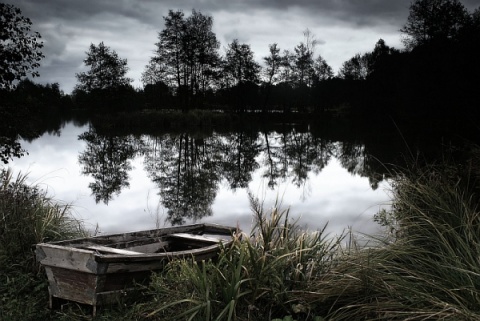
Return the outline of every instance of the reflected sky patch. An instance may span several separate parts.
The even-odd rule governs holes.
[[[74,215],[84,221],[89,230],[94,231],[97,227],[102,234],[155,228],[166,225],[167,209],[162,206],[157,186],[148,176],[144,168],[145,161],[144,156],[137,156],[131,161],[132,169],[129,173],[129,186],[125,188],[107,204],[96,202],[88,185],[94,180],[90,177],[83,175],[77,156],[86,149],[86,143],[78,139],[79,135],[88,130],[88,126],[76,127],[71,123],[67,123],[60,136],[45,134],[31,143],[22,142],[22,146],[30,153],[21,159],[15,159],[10,165],[15,172],[28,173],[28,181],[33,184],[38,184],[57,200],[73,205]],[[337,158],[332,158],[319,174],[309,172],[307,180],[298,187],[288,179],[278,184],[274,190],[270,189],[262,175],[265,171],[262,164],[255,170],[248,185],[248,190],[262,201],[267,210],[279,202],[284,209],[289,208],[292,219],[298,219],[299,224],[311,230],[321,229],[328,222],[327,233],[338,234],[350,227],[355,231],[371,234],[381,233],[380,226],[373,222],[372,216],[382,208],[389,208],[389,182],[382,181],[376,190],[372,190],[367,178],[353,175],[343,168]],[[232,190],[227,181],[221,180],[212,207],[213,216],[203,217],[200,221],[229,225],[238,225],[242,230],[249,231],[252,225],[252,212],[249,203],[247,189],[239,188]]]

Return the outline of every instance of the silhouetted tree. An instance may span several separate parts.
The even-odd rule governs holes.
[[[127,61],[128,60],[119,58],[118,54],[103,43],[102,41],[98,46],[91,44],[84,63],[90,69],[86,72],[77,73],[76,76],[79,82],[76,86],[77,89],[82,90],[88,93],[98,89],[113,89],[128,86],[133,80],[127,77],[126,74],[128,72]]]
[[[312,33],[308,29],[304,31],[304,42],[302,42],[294,48],[293,63],[293,72],[292,74],[294,83],[297,87],[308,86],[312,86],[313,74],[314,74],[313,63],[315,46],[317,45],[317,41]]]
[[[396,49],[388,46],[383,39],[379,39],[376,44],[373,51],[364,55],[364,59],[366,60],[367,70],[367,77],[380,68],[385,64],[390,62],[389,57],[399,54],[399,51]]]
[[[12,89],[14,86],[14,82],[23,79],[29,74],[33,77],[39,76],[38,72],[34,70],[39,67],[41,59],[45,57],[41,51],[44,43],[40,41],[41,35],[37,32],[32,32],[31,27],[32,23],[30,19],[22,16],[20,9],[12,5],[0,3],[0,89]]]
[[[165,77],[168,69],[167,65],[163,63],[156,59],[152,58],[149,62],[141,76],[141,80],[144,86],[153,85],[160,82],[165,84],[168,86],[173,88],[172,78]]]
[[[333,70],[319,54],[315,59],[315,48],[318,43],[313,34],[308,29],[303,32],[304,40],[297,45],[292,51],[284,50],[281,56],[277,55],[278,66],[276,70],[276,88],[273,89],[278,97],[272,98],[281,104],[285,112],[292,108],[296,108],[301,111],[307,111],[307,107],[311,107],[314,102],[312,99],[312,88],[319,82],[333,77]],[[267,63],[267,72],[271,72],[271,66],[269,69],[270,60],[274,57],[272,52]]]
[[[407,22],[401,30],[404,35],[403,42],[408,49],[412,49],[420,45],[435,41],[440,41],[457,38],[460,30],[468,21],[468,12],[459,0],[414,0],[410,6],[410,10]]]
[[[35,83],[27,78],[18,83],[18,84],[12,93],[10,103],[18,107],[23,106],[29,110],[27,111],[36,117],[43,116],[49,113],[57,113],[71,109],[71,102],[69,97],[63,93],[58,83],[48,84],[41,84]]]
[[[343,63],[341,68],[340,68],[338,76],[346,80],[365,80],[368,74],[368,58],[364,55],[356,54],[355,56],[348,60]]]
[[[258,99],[258,86],[260,67],[254,60],[253,53],[248,44],[240,44],[236,38],[232,43],[229,44],[223,63],[223,86],[226,90],[226,94],[229,99],[229,104],[234,107],[238,111],[245,111],[249,104],[251,109],[255,105],[259,104]]]
[[[379,68],[382,63],[384,63],[388,56],[399,53],[399,51],[386,45],[385,41],[383,39],[379,39],[376,44],[373,51],[362,54],[357,54],[353,57],[345,62],[343,64],[339,72],[339,77],[348,80],[364,80],[378,68]]]
[[[331,99],[327,98],[334,95],[334,92],[330,90],[329,86],[326,83],[331,80],[334,76],[333,70],[323,58],[320,54],[314,62],[313,68],[314,72],[313,77],[313,95],[313,106],[317,112],[322,112],[326,110],[327,106],[331,103]]]
[[[283,58],[280,54],[280,50],[275,42],[274,44],[269,45],[269,49],[270,55],[263,58],[266,66],[263,70],[265,81],[265,98],[263,108],[263,112],[266,112],[268,102],[270,98],[272,87],[275,84],[279,81],[280,70],[282,63]]]
[[[243,82],[250,82],[257,83],[259,79],[260,66],[255,62],[251,48],[248,44],[240,44],[236,38],[229,45],[225,56],[224,69],[227,87],[231,87]]]
[[[190,91],[195,94],[198,92],[204,93],[212,86],[215,74],[215,70],[219,62],[219,53],[218,55],[219,43],[213,30],[213,17],[204,15],[197,11],[193,10],[191,15],[186,20],[186,28],[187,32],[186,43],[186,55],[188,68],[191,72],[189,85]]]
[[[474,31],[480,31],[480,7],[476,9],[475,9],[473,13],[471,15],[471,26]]]
[[[0,161],[6,164],[14,157],[20,157],[24,155],[25,151],[19,142],[20,138],[35,137],[36,135],[31,125],[36,121],[34,110],[24,103],[26,101],[18,101],[18,95],[13,90],[17,82],[23,80],[29,75],[35,77],[39,75],[35,69],[39,67],[41,59],[44,57],[41,51],[42,45],[40,33],[31,31],[31,27],[32,23],[29,18],[22,16],[20,9],[12,5],[0,3]]]
[[[294,63],[295,65],[294,58],[295,60],[294,54],[287,49],[283,51],[282,60],[281,59],[280,78],[281,82],[287,83],[291,85],[292,87],[294,84]]]
[[[142,76],[144,82],[154,83],[161,81],[174,88],[177,95],[182,101],[182,107],[185,112],[190,108],[191,98],[197,94],[204,93],[212,87],[219,59],[218,53],[219,43],[213,30],[213,18],[198,11],[192,10],[192,14],[186,18],[183,12],[170,10],[165,19],[165,28],[159,33],[156,51]]]
[[[321,55],[319,55],[315,60],[313,63],[313,71],[314,83],[316,83],[333,78],[334,75],[333,70],[331,67]]]
[[[263,70],[267,85],[272,85],[276,84],[279,80],[279,74],[282,63],[282,57],[280,54],[280,50],[278,47],[277,42],[273,44],[269,45],[269,51],[270,55],[263,58],[266,66]]]

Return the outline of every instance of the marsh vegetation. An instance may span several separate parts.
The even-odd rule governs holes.
[[[357,242],[355,234],[346,230],[343,235],[327,235],[324,230],[312,231],[301,229],[302,224],[292,220],[280,201],[269,210],[255,195],[249,195],[254,225],[213,260],[198,263],[174,260],[147,285],[138,285],[138,292],[100,310],[98,320],[416,320],[480,320],[480,287],[479,148],[468,145],[478,137],[478,57],[480,45],[480,9],[468,12],[459,0],[414,0],[410,6],[410,15],[401,31],[405,38],[405,50],[396,50],[380,39],[371,52],[360,53],[345,62],[336,76],[321,55],[314,56],[315,37],[306,29],[302,43],[282,53],[275,43],[269,45],[270,55],[263,58],[264,68],[254,61],[250,45],[232,41],[221,57],[211,17],[193,9],[190,16],[172,9],[164,19],[165,27],[158,35],[156,50],[143,75],[144,89],[134,89],[126,75],[127,61],[103,43],[91,45],[84,62],[89,71],[77,74],[78,84],[71,96],[62,92],[58,84],[39,85],[26,78],[35,77],[42,57],[40,34],[30,30],[31,21],[12,5],[0,4],[3,26],[0,39],[6,50],[0,63],[0,162],[8,163],[26,153],[21,143],[49,130],[58,134],[42,119],[74,111],[89,112],[90,131],[80,136],[90,147],[81,157],[87,173],[111,180],[117,189],[124,188],[135,135],[122,139],[105,131],[171,130],[181,132],[186,126],[213,132],[226,125],[234,127],[239,118],[248,121],[304,124],[305,119],[320,123],[320,128],[334,128],[340,138],[357,126],[371,129],[360,144],[343,144],[341,156],[347,169],[357,171],[359,154],[383,166],[382,172],[367,168],[375,183],[387,176],[392,180],[391,210],[380,211],[374,219],[385,227],[385,235],[366,235],[367,241]],[[51,199],[47,192],[27,182],[25,175],[14,176],[11,170],[0,168],[0,320],[89,320],[92,314],[88,307],[66,302],[60,310],[47,310],[48,286],[41,267],[35,261],[32,244],[74,237],[85,234],[82,224],[74,218],[69,205]],[[254,162],[232,162],[231,155],[242,161],[255,159],[256,142],[242,132],[224,146],[219,141],[208,145],[203,136],[165,135],[164,146],[180,153],[176,159],[171,151],[151,170],[170,191],[171,175],[161,170],[171,164],[177,165],[177,173],[192,178],[203,173],[213,182],[219,172],[208,153],[227,146],[222,163],[230,181],[245,185]],[[320,163],[325,147],[337,145],[296,134],[284,136],[278,164],[292,165],[291,159],[298,159],[300,165]],[[385,127],[397,130],[410,159],[401,166],[389,164],[394,152],[392,136],[385,135]],[[434,154],[418,154],[409,137],[428,146]],[[96,172],[94,158],[100,155],[111,175]],[[375,145],[386,157],[378,158],[368,142],[381,140],[383,144]],[[272,178],[276,178],[278,168],[269,156]],[[428,136],[441,143],[441,151],[426,140]],[[98,178],[91,188],[99,193],[102,181]],[[157,151],[157,140],[151,140],[151,151]],[[290,147],[315,146],[300,151]],[[212,184],[203,189],[215,191]]]
[[[369,236],[367,243],[356,243],[354,234],[349,233],[339,236],[326,235],[323,231],[306,231],[289,217],[289,209],[282,208],[280,200],[274,208],[266,209],[260,200],[250,194],[254,226],[236,239],[232,247],[223,249],[217,259],[199,263],[188,261],[172,261],[162,273],[155,274],[149,284],[140,286],[137,295],[126,298],[118,304],[101,309],[97,318],[106,320],[122,318],[132,320],[274,320],[419,320],[434,319],[479,320],[480,272],[478,266],[480,243],[480,222],[478,210],[477,159],[472,158],[469,167],[448,164],[414,167],[396,172],[392,192],[392,211],[380,211],[375,219],[386,227],[384,235]],[[3,172],[0,205],[13,209],[15,220],[8,216],[2,216],[1,262],[2,268],[2,318],[6,320],[33,320],[42,314],[45,320],[82,319],[89,318],[89,308],[67,303],[62,311],[47,311],[47,283],[34,261],[31,243],[69,237],[81,233],[78,222],[72,221],[65,207],[53,204],[35,187],[25,185],[21,177],[14,181],[8,172]]]

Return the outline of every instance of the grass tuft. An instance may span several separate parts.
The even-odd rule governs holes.
[[[387,225],[390,232],[389,240],[383,246],[372,248],[360,248],[338,258],[337,263],[328,273],[310,283],[307,291],[302,293],[306,301],[316,305],[316,311],[328,319],[347,320],[480,320],[480,221],[476,196],[466,184],[450,171],[438,166],[431,166],[418,171],[398,175],[393,188],[393,205],[390,213],[382,212],[377,219]]]
[[[170,263],[164,272],[155,276],[150,286],[150,292],[153,299],[144,305],[147,317],[158,320],[265,320],[292,315],[307,317],[310,311],[308,306],[296,298],[295,291],[304,288],[308,282],[328,268],[339,247],[340,239],[327,239],[323,230],[310,233],[300,230],[295,222],[290,221],[288,210],[279,210],[279,202],[267,213],[259,200],[250,195],[250,201],[256,222],[250,235],[237,235],[232,247],[224,248],[216,260],[198,263],[187,261],[177,261]]]
[[[33,246],[39,242],[59,240],[84,235],[85,233],[80,223],[69,215],[70,206],[57,204],[41,190],[37,187],[28,185],[26,181],[27,176],[19,174],[14,178],[11,170],[0,170],[0,320],[36,320],[49,318],[48,303],[48,293],[46,279],[35,260]]]

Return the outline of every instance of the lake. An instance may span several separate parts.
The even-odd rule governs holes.
[[[98,228],[100,233],[124,232],[167,225],[197,222],[210,222],[229,225],[238,225],[247,232],[252,226],[252,212],[249,202],[249,192],[262,201],[267,209],[281,201],[281,208],[290,209],[291,217],[310,230],[318,230],[328,223],[327,231],[332,234],[339,234],[349,227],[358,232],[373,234],[381,232],[381,228],[371,219],[380,209],[389,207],[389,181],[368,171],[365,145],[340,140],[320,138],[308,129],[298,128],[294,125],[285,127],[281,130],[229,132],[225,133],[193,134],[181,132],[155,135],[142,134],[132,135],[99,134],[91,125],[77,125],[71,121],[63,124],[59,131],[47,132],[31,142],[21,141],[28,154],[9,163],[15,172],[28,173],[28,183],[41,185],[55,200],[73,205],[74,216],[84,221],[89,231]]]

